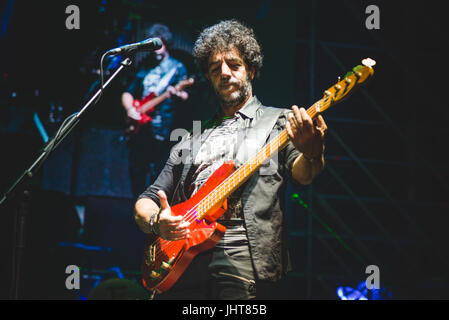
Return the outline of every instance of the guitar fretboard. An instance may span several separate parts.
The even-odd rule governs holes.
[[[285,129],[280,133],[266,145],[251,159],[239,168],[210,193],[198,203],[196,210],[197,219],[200,220],[206,216],[209,210],[221,202],[236,190],[268,159],[276,152],[280,151],[288,144],[289,140],[288,134],[286,129]],[[323,100],[323,99],[318,101],[307,110],[308,115],[314,120],[320,110]]]

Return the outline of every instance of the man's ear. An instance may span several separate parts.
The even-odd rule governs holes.
[[[251,80],[254,80],[255,76],[256,71],[255,73],[255,67],[252,67],[251,70]]]

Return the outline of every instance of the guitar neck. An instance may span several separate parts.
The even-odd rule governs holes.
[[[168,89],[165,92],[158,96],[154,97],[149,101],[142,105],[139,112],[146,113],[150,111],[156,106],[161,103],[165,100],[170,97]],[[194,82],[193,78],[188,79],[180,81],[175,87],[179,92],[180,90],[184,90],[184,88],[191,86]]]
[[[225,180],[199,203],[197,209],[197,218],[200,220],[204,218],[209,210],[225,199],[236,190],[255,173],[255,171],[259,169],[262,164],[276,152],[280,151],[288,144],[289,140],[288,134],[286,128],[266,145],[250,160],[243,165]],[[307,110],[308,115],[314,120],[320,112],[320,107],[324,100],[322,99],[318,101]]]
[[[169,95],[167,90],[164,93],[160,95],[155,97],[146,103],[142,106],[141,107],[140,112],[145,113],[149,112],[151,110],[156,106],[161,103],[168,98]]]

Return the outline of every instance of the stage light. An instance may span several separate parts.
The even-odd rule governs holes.
[[[337,290],[337,294],[340,299],[343,300],[368,300],[367,297],[366,297],[359,291],[350,287],[339,287]]]
[[[354,288],[347,286],[341,286],[337,288],[337,296],[342,300],[384,300],[392,298],[392,293],[387,291],[385,288],[373,289],[368,290],[366,287],[366,282],[362,280],[357,287],[358,288]]]
[[[298,201],[300,205],[307,209],[309,208],[308,204],[303,201],[300,197],[298,193],[293,193],[291,197],[292,200],[297,201]]]

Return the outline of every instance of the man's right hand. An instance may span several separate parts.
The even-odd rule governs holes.
[[[159,217],[158,227],[159,231],[159,236],[165,240],[176,241],[186,239],[188,236],[189,231],[187,227],[191,224],[183,220],[183,216],[173,216],[169,205],[167,199],[165,192],[159,189],[158,194],[160,199],[161,207],[161,211]]]
[[[122,105],[125,109],[128,117],[137,121],[141,119],[141,115],[134,106],[133,104],[134,98],[132,94],[128,92],[124,92],[121,99],[122,101]]]
[[[141,118],[141,113],[137,111],[138,110],[134,107],[131,107],[127,109],[127,116],[132,119],[135,120],[140,120]]]

